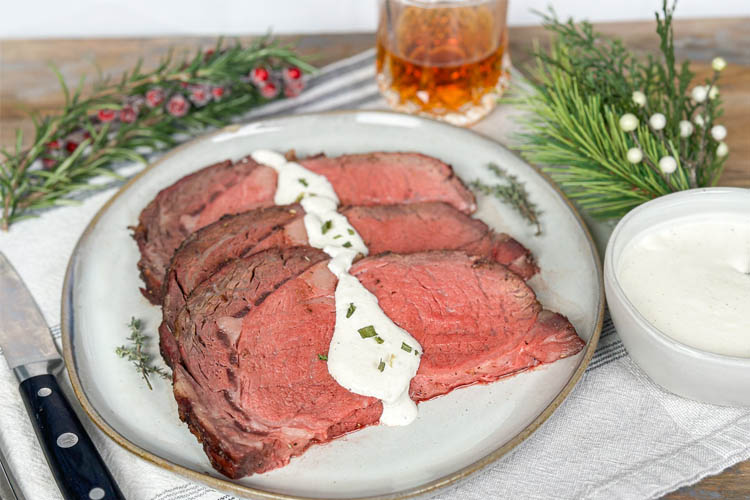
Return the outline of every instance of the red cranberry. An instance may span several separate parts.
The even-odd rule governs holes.
[[[215,100],[219,100],[223,97],[225,93],[225,89],[222,87],[215,87],[211,89],[211,93],[213,97]]]
[[[188,112],[190,104],[186,98],[180,94],[176,94],[170,98],[167,104],[167,111],[172,115],[176,117],[180,117],[185,116]]]
[[[49,142],[48,142],[46,146],[47,149],[58,149],[60,148],[60,144],[58,140],[53,140]]]
[[[190,100],[197,106],[202,106],[209,102],[211,98],[211,95],[207,87],[203,85],[198,85],[191,87]]]
[[[252,70],[250,74],[251,80],[258,85],[262,85],[264,83],[269,82],[270,74],[268,70],[262,67],[257,67]]]
[[[160,106],[164,102],[165,96],[164,91],[159,87],[148,90],[146,93],[146,103],[149,107],[154,108]]]
[[[132,105],[126,105],[121,108],[120,114],[120,120],[124,123],[132,123],[136,120],[137,116],[137,111]]]
[[[69,153],[73,153],[77,148],[79,144],[74,141],[70,140],[66,142],[65,148]]]
[[[116,118],[117,114],[116,110],[108,109],[100,109],[97,114],[99,120],[103,123],[111,122]]]
[[[272,82],[268,82],[260,88],[261,95],[267,99],[270,99],[275,97],[278,95],[279,91],[278,87]]]
[[[284,93],[286,97],[290,98],[298,96],[301,92],[302,88],[301,86],[290,85],[286,85],[284,89]]]
[[[303,80],[298,80],[296,81],[287,82],[285,86],[285,95],[288,97],[292,97],[296,96],[300,94],[304,88],[304,84]]]
[[[43,167],[46,169],[50,169],[56,165],[57,161],[53,158],[43,157],[45,158],[42,158]]]
[[[297,67],[293,66],[285,68],[283,72],[284,76],[287,80],[294,81],[299,80],[302,76],[302,71]]]

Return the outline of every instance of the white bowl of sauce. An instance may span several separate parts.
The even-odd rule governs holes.
[[[652,200],[633,210],[620,221],[612,234],[605,253],[604,274],[605,291],[611,316],[624,345],[632,358],[652,380],[671,392],[697,401],[730,406],[750,406],[750,190],[738,188],[704,188],[675,193]]]

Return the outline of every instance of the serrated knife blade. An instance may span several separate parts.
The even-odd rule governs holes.
[[[26,286],[5,256],[0,252],[0,344],[8,364],[20,381],[36,374],[57,371],[63,367],[63,362],[39,308]]]

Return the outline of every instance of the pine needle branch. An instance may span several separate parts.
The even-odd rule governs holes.
[[[694,77],[687,61],[680,66],[676,63],[672,24],[674,9],[664,0],[661,13],[656,13],[656,31],[660,39],[660,57],[638,58],[618,40],[609,39],[596,32],[589,22],[560,21],[553,12],[542,14],[544,26],[554,37],[549,50],[535,49],[536,66],[530,69],[532,92],[516,94],[510,99],[527,112],[522,122],[525,131],[519,134],[521,154],[528,160],[541,165],[578,205],[595,217],[604,219],[620,217],[639,204],[670,192],[715,184],[726,160],[726,146],[709,133],[721,113],[721,102],[715,90],[719,69],[705,83],[704,89],[708,97],[701,101],[691,99],[687,89]],[[618,120],[626,113],[633,113],[641,124],[632,132],[623,132]],[[665,156],[673,156],[678,166],[675,172],[663,173],[658,165]],[[663,129],[649,127],[649,118],[656,113],[664,114],[667,124]],[[627,153],[635,148],[642,152],[642,159],[633,163]],[[645,103],[638,104],[633,96],[636,91],[645,94]],[[696,130],[686,135],[680,134],[686,125]]]

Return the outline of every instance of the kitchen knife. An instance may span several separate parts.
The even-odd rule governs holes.
[[[0,344],[8,364],[20,383],[19,388],[36,433],[59,488],[67,500],[125,499],[56,380],[64,365],[39,309],[30,293],[4,255],[0,252]]]

